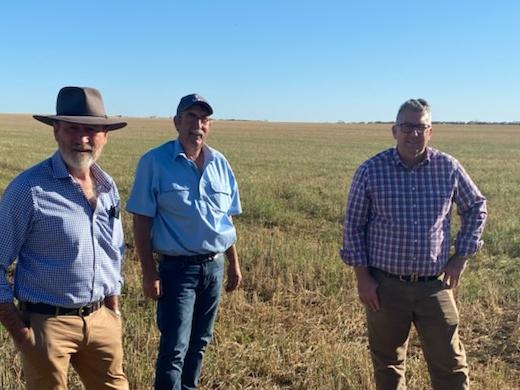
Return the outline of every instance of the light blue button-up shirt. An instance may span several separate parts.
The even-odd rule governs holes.
[[[228,162],[222,154],[208,146],[204,146],[205,167],[201,173],[194,162],[187,158],[179,141],[175,140],[166,143],[146,153],[140,160],[137,167],[135,181],[126,207],[127,211],[152,218],[152,247],[155,252],[167,255],[189,255],[212,252],[221,253],[236,242],[236,232],[230,216],[241,214],[241,209],[238,188],[234,175]]]
[[[123,231],[120,216],[120,199],[114,181],[95,164],[91,168],[98,185],[98,196],[96,210],[92,209],[80,186],[69,174],[60,155],[57,151],[52,157],[23,172],[11,182],[4,192],[0,205],[0,302],[12,302],[14,296],[20,300],[73,308],[114,295],[120,294],[122,284],[121,265],[124,249]],[[14,292],[7,279],[6,272],[9,266],[17,258],[14,282]]]

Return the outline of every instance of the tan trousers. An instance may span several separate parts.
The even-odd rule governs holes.
[[[452,290],[444,287],[441,280],[422,282],[405,282],[385,276],[377,270],[372,270],[372,274],[379,283],[377,292],[380,300],[381,308],[377,313],[367,309],[367,321],[370,347],[374,369],[377,390],[406,390],[405,375],[405,364],[409,333],[412,323],[416,328],[428,367],[433,389],[440,390],[469,390],[468,368],[464,348],[459,339],[458,330],[459,316]]]
[[[121,318],[115,313],[104,306],[87,317],[62,315],[58,316],[52,316],[25,312],[21,314],[29,324],[33,334],[32,340],[25,343],[20,347],[27,390],[66,390],[69,362],[74,367],[87,390],[117,389],[128,390],[128,383],[122,367],[123,357],[121,334]]]

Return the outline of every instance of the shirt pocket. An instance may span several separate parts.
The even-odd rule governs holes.
[[[231,190],[229,187],[218,182],[211,182],[207,188],[206,187],[207,202],[209,206],[224,213],[227,213],[231,206]]]
[[[120,201],[116,201],[116,202],[105,209],[109,222],[109,224],[112,230],[114,230],[114,228],[120,220]]]
[[[191,206],[190,188],[188,186],[175,183],[171,183],[170,186],[163,188],[158,196],[158,203],[160,208],[171,211],[178,212],[186,208],[186,206]]]
[[[120,212],[120,200],[113,200],[104,204],[103,210],[97,214],[97,221],[103,225],[107,226],[107,240],[110,239],[111,246],[116,250],[119,251],[123,245],[124,241],[123,236],[122,224]]]
[[[115,217],[111,219],[113,219],[112,230],[112,244],[116,249],[121,250],[124,246],[124,237],[123,233],[122,222],[120,217],[118,218]]]
[[[110,251],[116,252],[121,252],[124,246],[124,242],[120,209],[120,200],[106,197],[97,200],[101,202],[96,211],[94,222],[102,237],[99,241],[101,245],[107,245],[111,248],[105,248],[108,254]]]

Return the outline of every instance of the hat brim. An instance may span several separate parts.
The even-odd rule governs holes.
[[[82,124],[89,125],[99,125],[104,126],[107,131],[116,130],[127,126],[127,122],[120,121],[103,117],[89,116],[73,116],[51,115],[47,116],[39,115],[33,115],[33,118],[41,122],[52,126],[54,123],[54,121],[62,121],[70,123]]]

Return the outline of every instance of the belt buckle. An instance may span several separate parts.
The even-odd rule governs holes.
[[[196,259],[196,264],[198,265],[203,264],[207,262],[210,262],[214,260],[214,254],[205,254],[201,255],[198,255]]]
[[[412,273],[410,276],[410,282],[414,282],[412,283],[418,282],[419,278],[419,277],[418,273]]]
[[[88,316],[90,314],[89,311],[89,307],[87,306],[82,306],[78,308],[78,315],[81,317]]]
[[[78,315],[82,317],[85,317],[91,315],[94,310],[94,306],[92,303],[78,308]]]

